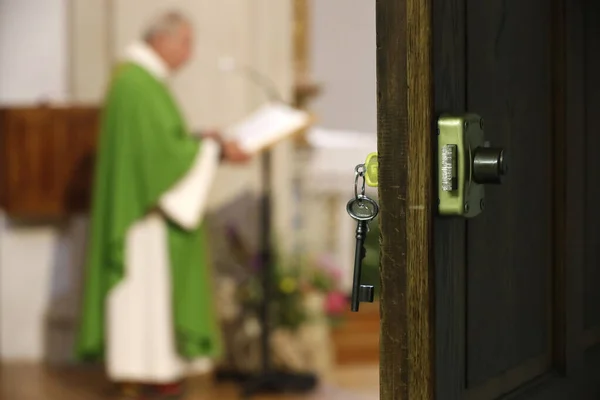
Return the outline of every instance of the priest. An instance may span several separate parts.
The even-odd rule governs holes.
[[[153,22],[140,41],[129,48],[123,61],[115,71],[104,106],[98,150],[83,305],[76,352],[79,358],[85,360],[104,360],[109,378],[123,388],[120,397],[140,400],[148,395],[169,396],[180,394],[190,362],[210,362],[220,356],[222,347],[212,296],[207,247],[207,234],[203,219],[214,175],[221,159],[240,164],[250,159],[235,142],[223,142],[218,134],[190,135],[177,105],[167,86],[168,77],[185,64],[192,54],[193,31],[190,22],[180,13],[168,12]]]

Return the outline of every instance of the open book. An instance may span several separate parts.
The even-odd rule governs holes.
[[[237,140],[243,150],[250,154],[259,152],[266,149],[291,136],[307,128],[312,124],[313,120],[312,116],[308,113],[294,108],[282,103],[269,103],[258,109],[243,120],[227,129],[226,134],[228,138]]]

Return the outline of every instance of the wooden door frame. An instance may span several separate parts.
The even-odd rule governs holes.
[[[465,53],[466,49],[465,0],[377,0],[377,71],[379,182],[379,197],[381,209],[381,315],[380,368],[382,400],[403,400],[464,399],[466,372],[455,365],[465,365],[465,220],[436,218],[434,199],[434,155],[436,111],[466,111]],[[516,396],[546,384],[539,398],[553,390],[569,393],[573,377],[582,370],[584,349],[582,342],[583,301],[581,297],[583,277],[585,166],[582,155],[585,147],[585,119],[583,70],[583,0],[553,0],[555,35],[553,42],[553,94],[562,100],[554,104],[555,194],[555,248],[553,268],[552,351],[554,370],[525,386]],[[434,29],[453,35],[434,36]]]
[[[378,0],[376,5],[377,39],[377,75],[379,182],[381,245],[380,260],[382,297],[381,302],[380,376],[381,400],[434,399],[434,372],[432,367],[434,358],[434,329],[433,291],[432,238],[433,148],[432,132],[433,110],[432,41],[431,0]]]

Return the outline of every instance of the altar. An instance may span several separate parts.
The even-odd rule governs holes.
[[[306,134],[307,140],[311,147],[299,156],[298,167],[302,173],[303,202],[300,207],[305,220],[304,229],[300,234],[311,251],[330,253],[344,270],[343,278],[343,288],[351,291],[354,257],[356,222],[346,213],[346,204],[354,195],[355,166],[364,162],[368,154],[377,150],[377,140],[376,133],[333,130],[316,127]],[[369,197],[377,198],[377,189],[366,187]]]
[[[346,204],[354,195],[355,166],[364,162],[368,154],[377,150],[377,138],[375,133],[323,129],[317,127],[307,133],[307,141],[311,147],[298,153],[297,167],[301,172],[301,186],[303,195],[299,204],[300,212],[304,221],[303,227],[298,234],[298,240],[303,240],[308,252],[329,254],[341,270],[341,286],[347,294],[351,292],[354,262],[356,222],[346,213]],[[360,312],[354,313],[347,309],[342,316],[342,323],[331,328],[330,336],[333,347],[333,358],[335,365],[368,365],[377,363],[379,355],[379,304],[377,298],[374,304],[362,304]],[[367,257],[363,262],[363,279],[374,285],[379,293],[378,252],[378,232],[376,219],[371,223],[372,229],[371,233],[367,238]],[[377,198],[377,189],[367,187],[367,193],[373,200]]]

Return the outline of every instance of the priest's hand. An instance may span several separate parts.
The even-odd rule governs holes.
[[[212,130],[206,130],[201,133],[201,137],[204,139],[211,139],[222,145],[224,144],[224,140],[222,134],[218,130],[214,130],[210,129]]]
[[[234,163],[244,163],[250,160],[251,156],[243,151],[239,146],[239,144],[235,141],[226,141],[220,131],[216,130],[207,130],[201,133],[201,137],[204,139],[211,139],[217,142],[221,147],[222,159],[229,162]]]
[[[227,141],[222,144],[222,151],[223,159],[229,162],[236,163],[244,163],[248,162],[251,158],[251,156],[240,148],[239,144],[235,141]]]

